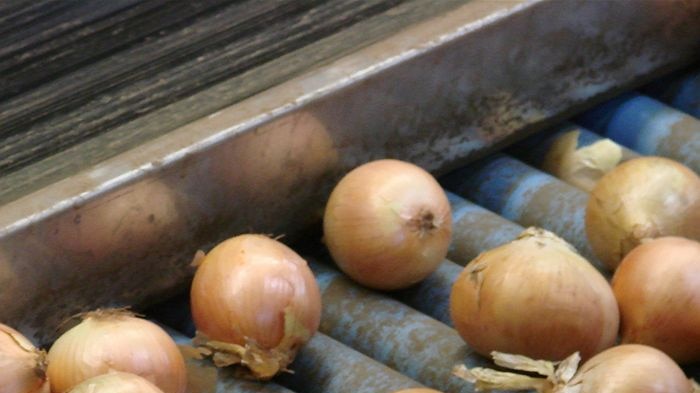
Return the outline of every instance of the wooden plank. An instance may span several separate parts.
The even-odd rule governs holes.
[[[155,34],[164,35],[176,30],[197,16],[230,2],[230,0],[211,0],[180,2],[165,0],[152,0],[136,4],[87,24],[71,32],[52,39],[0,60],[0,100],[25,92],[41,83],[60,76],[112,53],[136,44]]]
[[[370,16],[393,6],[399,0],[346,0],[325,3],[301,13],[296,13],[296,3],[267,3],[269,7],[252,8],[244,4],[229,8],[223,13],[190,28],[182,37],[189,38],[194,34],[200,34],[199,40],[184,42],[174,37],[167,37],[170,45],[161,47],[160,43],[136,48],[142,56],[131,54],[91,65],[75,76],[80,78],[80,83],[59,80],[42,87],[40,96],[32,93],[0,105],[0,122],[8,133],[0,150],[0,171],[11,170],[92,136],[104,132],[117,125],[188,96],[211,85],[308,44],[362,18]],[[240,19],[238,25],[231,28],[231,19],[235,13]],[[274,17],[285,10],[289,11],[281,18]],[[262,24],[266,27],[261,31],[256,27]],[[179,62],[186,53],[186,58]]]
[[[38,189],[96,163],[139,145],[149,140],[165,134],[171,130],[209,114],[307,71],[317,65],[326,63],[379,40],[405,27],[463,4],[466,0],[445,0],[433,7],[425,7],[425,0],[412,0],[361,21],[338,32],[237,75],[222,81],[195,94],[119,125],[96,137],[88,139],[20,169],[0,176],[0,204],[5,203]]]

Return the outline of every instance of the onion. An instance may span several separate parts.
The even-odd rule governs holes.
[[[623,151],[621,146],[608,139],[603,139],[583,147],[579,147],[580,130],[572,130],[557,137],[541,163],[542,169],[554,175],[558,178],[583,190],[588,191],[592,190],[599,179],[618,165],[623,158]]]
[[[620,165],[601,178],[591,193],[586,212],[586,233],[593,250],[600,260],[614,270],[625,255],[640,243],[641,239],[668,236],[678,236],[700,240],[700,178],[693,171],[678,163],[668,159],[657,157],[643,157],[630,160]]]
[[[133,373],[145,378],[156,385],[165,393],[184,393],[186,386],[186,374],[184,360],[177,346],[164,330],[152,322],[139,318],[123,310],[99,310],[83,314],[83,320],[58,338],[48,352],[48,373],[53,393],[63,393],[89,378],[112,371],[119,371]]]
[[[548,378],[538,378],[526,375],[480,368],[468,369],[463,366],[457,366],[454,370],[454,375],[476,384],[476,390],[506,389],[511,390],[534,390],[543,393],[695,393],[699,391],[697,385],[686,377],[680,367],[664,353],[652,347],[634,344],[627,344],[608,349],[591,358],[577,371],[579,359],[578,352],[557,364],[547,361],[530,359],[526,357],[495,352],[492,355],[497,365],[512,369],[540,374]]]
[[[677,362],[686,363],[700,360],[700,243],[687,239],[676,237],[663,237],[646,242],[633,249],[623,260],[616,271],[612,281],[612,286],[620,308],[622,338],[622,342],[645,344],[662,350]]]
[[[532,357],[555,360],[577,351],[587,358],[614,344],[619,327],[619,313],[611,287],[602,275],[567,243],[549,231],[529,227],[516,240],[483,253],[467,265],[453,285],[450,300],[450,311],[455,327],[466,342],[477,352],[486,356],[493,351],[517,353]]]
[[[229,239],[218,245],[203,259],[195,274],[191,290],[191,303],[193,319],[198,331],[195,341],[205,355],[212,355],[216,366],[239,364],[246,367],[250,377],[258,379],[268,379],[287,368],[298,350],[317,330],[320,322],[321,306],[320,292],[314,277],[305,260],[284,244],[262,235],[245,234]]]
[[[444,192],[432,175],[419,167],[406,162],[386,159],[372,162],[359,166],[350,172],[336,185],[327,203],[324,218],[324,240],[338,267],[354,280],[368,287],[384,290],[393,290],[407,287],[424,279],[436,269],[446,256],[451,236],[451,220],[450,205]]]
[[[159,388],[144,378],[134,374],[121,372],[111,372],[93,377],[82,382],[69,391],[72,393],[164,393]]]
[[[49,386],[45,371],[46,367],[45,352],[35,348],[29,340],[20,333],[4,324],[0,324],[0,393],[49,393]]]

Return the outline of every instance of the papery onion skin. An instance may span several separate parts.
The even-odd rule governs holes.
[[[197,270],[191,288],[192,315],[198,332],[210,340],[242,346],[253,345],[262,351],[279,349],[294,352],[316,332],[320,324],[321,308],[321,297],[318,285],[306,261],[290,248],[280,242],[263,235],[245,234],[229,239],[216,246],[203,260]],[[285,327],[285,317],[292,318],[304,327],[306,334],[291,337]],[[285,341],[292,346],[284,349],[279,348]]]
[[[77,385],[68,392],[70,393],[163,393],[163,391],[146,379],[135,374],[120,372],[112,372],[99,375],[86,380]]]
[[[334,260],[340,269],[357,282],[371,288],[383,290],[394,290],[407,287],[420,281],[436,270],[447,254],[452,228],[450,205],[443,190],[431,174],[416,165],[398,160],[385,159],[367,163],[356,168],[344,176],[331,193],[324,214],[324,240]]]
[[[626,344],[611,348],[600,353],[583,364],[569,385],[581,384],[581,393],[693,393],[692,384],[677,364],[663,352],[648,346],[632,344]]]
[[[587,207],[585,220],[587,237],[596,256],[610,268],[615,269],[626,254],[639,244],[642,239],[666,236],[680,236],[700,241],[700,177],[688,168],[672,160],[659,157],[641,157],[622,163],[600,179],[591,193]]]
[[[680,237],[664,237],[645,242],[632,250],[623,260],[613,276],[612,286],[620,308],[622,341],[626,343],[637,343],[652,346],[663,351],[677,362],[683,364],[700,360],[700,243]]]
[[[31,342],[19,332],[4,324],[0,324],[0,393],[49,393],[49,385],[45,372],[45,354],[35,348]]]
[[[48,352],[48,373],[53,393],[61,393],[66,392],[86,379],[112,371],[120,371],[136,374],[149,380],[157,386],[165,393],[184,393],[186,388],[186,373],[184,360],[177,346],[167,333],[154,323],[121,311],[103,310],[86,314],[82,322],[72,328],[58,338]]]
[[[519,354],[538,359],[559,360],[578,350],[583,358],[587,358],[614,344],[619,327],[619,313],[613,293],[606,279],[567,243],[550,232],[530,227],[514,241],[485,252],[469,263],[454,283],[450,299],[450,313],[456,329],[468,344],[478,353],[487,356],[493,351]]]

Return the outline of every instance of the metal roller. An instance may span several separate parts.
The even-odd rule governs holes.
[[[392,392],[403,389],[421,387],[419,383],[400,373],[360,353],[321,333],[317,332],[310,341],[301,348],[290,368],[294,370],[294,374],[282,374],[277,379],[280,383],[297,391],[308,393],[347,393],[370,392]]]
[[[533,168],[509,156],[499,153],[451,173],[442,179],[442,183],[447,189],[524,226],[537,226],[550,230],[569,242],[598,269],[605,274],[609,274],[603,264],[598,261],[588,243],[585,231],[585,211],[588,198],[588,194],[547,174]]]
[[[700,119],[700,67],[691,71],[679,74],[677,73],[667,77],[656,80],[643,88],[643,92],[655,98],[695,117]]]
[[[686,165],[695,171],[700,173],[700,120],[666,105],[652,98],[635,93],[626,93],[577,117],[576,122],[642,154],[662,156],[674,159]]]
[[[476,257],[480,253],[512,240],[522,232],[524,228],[498,215],[451,192],[447,191],[446,193],[451,206],[453,227],[452,238],[447,258],[463,266]]]
[[[332,337],[424,384],[447,393],[459,392],[464,393],[473,392],[473,386],[455,377],[451,373],[453,367],[458,364],[465,364],[469,367],[488,366],[489,362],[472,351],[455,330],[395,300],[359,286],[341,273],[327,266],[312,261],[311,266],[317,278],[322,293],[323,309],[320,330]]]

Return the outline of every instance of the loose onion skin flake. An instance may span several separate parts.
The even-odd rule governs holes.
[[[62,393],[67,392],[80,383],[93,377],[112,371],[118,371],[136,374],[150,381],[165,393],[184,393],[187,385],[184,360],[176,344],[164,330],[152,322],[135,316],[123,310],[100,310],[82,314],[83,320],[58,338],[48,352],[48,375],[53,393]]]
[[[244,366],[238,369],[242,376],[257,379],[268,379],[287,368],[298,350],[318,329],[321,312],[321,298],[319,289],[314,277],[305,260],[284,244],[263,235],[245,234],[227,240],[218,245],[204,257],[196,272],[191,289],[191,304],[193,318],[198,331],[195,343],[205,355],[211,355],[216,365],[221,367],[236,364]]]
[[[619,323],[618,309],[611,287],[602,275],[567,243],[549,231],[529,227],[516,240],[483,253],[467,265],[453,285],[450,300],[450,313],[456,329],[468,344],[478,353],[487,356],[493,351],[516,353],[535,358],[557,360],[579,350],[586,359],[615,344]]]
[[[688,168],[672,160],[658,157],[641,157],[622,163],[600,179],[591,193],[586,211],[586,233],[592,248],[599,259],[612,269],[616,268],[625,255],[640,243],[642,239],[669,236],[677,236],[700,240],[700,177]]]
[[[700,243],[688,239],[676,237],[664,237],[644,242],[632,250],[624,259],[617,269],[612,281],[612,286],[620,308],[622,340],[625,343],[637,343],[652,346],[663,351],[679,363],[683,364],[700,360]]]
[[[539,374],[547,378],[539,378],[521,374],[481,368],[468,369],[460,365],[453,370],[455,375],[475,384],[476,391],[488,391],[493,389],[514,390],[534,390],[540,393],[698,393],[700,389],[697,384],[687,378],[680,367],[668,356],[655,348],[634,344],[627,344],[610,348],[594,356],[577,369],[580,358],[577,352],[558,364],[548,361],[531,359],[524,356],[495,352],[491,354],[496,365],[515,370]]]
[[[450,206],[444,191],[430,173],[413,164],[397,160],[385,159],[364,164],[347,173],[334,188],[327,203],[324,216],[324,240],[334,260],[340,269],[358,283],[371,288],[383,290],[394,290],[404,288],[421,281],[434,271],[444,259],[447,253],[452,229]]]
[[[31,342],[19,332],[3,324],[0,324],[0,393],[49,393],[49,387],[46,374],[46,353],[35,348]]]
[[[134,374],[121,372],[113,372],[99,375],[86,380],[71,389],[69,393],[162,393],[164,392],[146,379]]]

